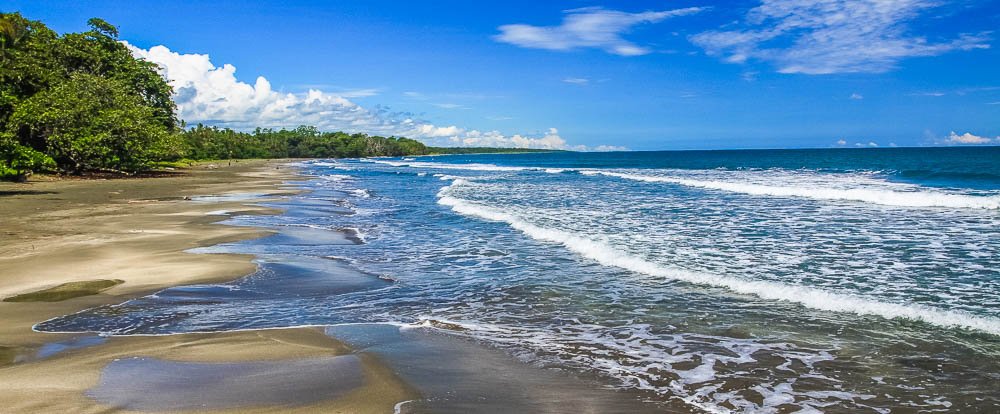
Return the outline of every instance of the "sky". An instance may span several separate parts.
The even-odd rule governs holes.
[[[433,145],[529,147],[586,150],[621,150],[921,146],[932,145],[1000,145],[1000,2],[993,0],[894,0],[590,1],[245,1],[0,1],[0,12],[17,11],[60,32],[84,31],[90,17],[100,17],[119,27],[121,38],[140,57],[156,62],[174,88],[179,114],[189,124],[203,123],[239,129],[316,125],[321,129],[412,137]]]

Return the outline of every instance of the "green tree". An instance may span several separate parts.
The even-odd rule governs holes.
[[[90,170],[125,172],[135,172],[147,167],[151,161],[178,155],[168,153],[177,145],[171,140],[175,137],[155,118],[153,109],[145,104],[141,97],[131,93],[128,86],[119,81],[85,73],[78,73],[54,87],[36,94],[19,105],[9,122],[8,130],[28,138],[32,142],[43,141],[46,153],[51,156],[62,171],[77,174]]]
[[[25,170],[50,169],[53,159],[60,170],[79,173],[89,169],[133,171],[146,165],[152,160],[177,158],[186,152],[175,133],[177,122],[171,88],[159,73],[157,65],[134,57],[128,47],[118,40],[118,28],[103,20],[95,18],[88,21],[90,31],[58,35],[40,22],[29,20],[17,13],[0,13],[0,134],[0,176],[23,175]]]

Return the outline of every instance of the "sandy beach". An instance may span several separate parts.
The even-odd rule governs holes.
[[[277,210],[245,204],[238,197],[193,201],[190,197],[244,193],[284,195],[296,190],[279,188],[282,181],[292,177],[293,171],[281,161],[243,161],[236,163],[205,164],[153,178],[104,179],[51,179],[42,177],[25,184],[0,183],[0,288],[0,353],[0,405],[14,412],[116,412],[129,405],[120,399],[105,404],[87,391],[100,383],[102,370],[114,361],[132,358],[150,358],[158,361],[207,363],[216,368],[259,361],[294,361],[303,359],[351,355],[351,349],[313,328],[147,337],[114,337],[77,350],[70,344],[64,351],[38,358],[55,343],[71,344],[88,340],[80,335],[41,333],[31,330],[35,323],[95,306],[118,303],[176,285],[229,281],[255,271],[252,256],[224,254],[198,255],[184,252],[188,249],[263,236],[267,231],[215,224],[227,216],[210,213],[222,210],[239,214],[274,214]],[[353,366],[359,367],[359,383],[338,390],[325,400],[295,399],[298,403],[280,406],[282,410],[337,412],[391,412],[395,403],[413,398],[412,391],[372,357],[359,353]],[[222,399],[214,410],[247,412],[275,409],[265,401],[253,406],[228,407]],[[329,384],[323,372],[302,372],[296,384]],[[231,385],[246,394],[274,385],[262,380]]]

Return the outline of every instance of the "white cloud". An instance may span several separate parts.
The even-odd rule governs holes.
[[[565,78],[562,82],[579,85],[584,85],[589,84],[590,80],[585,78]]]
[[[402,93],[404,94],[403,95],[409,98],[421,100],[424,100],[428,98],[423,94],[419,92],[411,91],[407,91]]]
[[[559,136],[556,128],[550,128],[548,133],[539,138],[532,138],[523,136],[518,134],[508,137],[503,135],[496,131],[481,132],[477,130],[465,131],[460,135],[456,135],[450,138],[453,141],[462,144],[459,146],[482,147],[503,147],[526,148],[555,149],[566,149],[568,148],[564,139]]]
[[[850,99],[853,100],[861,100],[865,98],[860,94],[856,93],[852,93],[850,96]]]
[[[955,144],[988,144],[994,142],[1000,143],[1000,136],[993,139],[987,137],[979,136],[966,132],[965,134],[959,135],[952,131],[945,142]]]
[[[599,7],[565,10],[565,16],[560,26],[535,26],[524,24],[507,24],[499,27],[500,34],[493,36],[495,40],[527,48],[534,48],[552,50],[572,50],[582,48],[597,48],[613,54],[624,56],[636,56],[650,53],[649,49],[626,40],[621,36],[637,25],[647,23],[656,23],[669,18],[697,13],[705,9],[697,7],[660,11],[650,11],[635,13],[603,9]]]
[[[236,68],[228,64],[218,67],[211,62],[209,56],[204,54],[182,54],[174,52],[163,46],[155,46],[147,50],[128,45],[134,55],[160,65],[162,73],[174,89],[174,99],[177,104],[179,117],[189,122],[199,122],[242,129],[257,127],[289,127],[305,124],[314,125],[322,129],[341,129],[349,131],[363,131],[382,134],[392,134],[398,132],[401,125],[379,110],[369,110],[350,101],[344,96],[311,89],[304,93],[294,94],[274,91],[266,78],[258,76],[253,85],[242,82],[235,77]]]
[[[369,97],[377,95],[379,93],[379,89],[369,88],[367,89],[358,89],[354,90],[342,91],[334,93],[335,95],[340,96],[346,98],[354,98]]]
[[[847,144],[847,141],[843,139],[841,139],[837,141],[836,144],[840,146],[843,146]]]
[[[876,143],[871,141],[866,144],[870,147],[877,147],[880,146]]]
[[[596,147],[595,147],[591,150],[594,151],[601,152],[624,151],[628,151],[628,147],[618,146],[601,145]]]
[[[433,105],[440,108],[447,109],[461,109],[466,108],[463,106],[458,104],[450,103],[435,103],[431,105]]]
[[[368,96],[375,90],[362,90],[340,94],[311,89],[303,93],[285,93],[273,91],[266,77],[257,77],[253,85],[238,80],[235,76],[236,68],[229,63],[217,68],[206,54],[180,54],[162,46],[155,46],[147,50],[126,44],[135,56],[159,64],[162,74],[173,88],[179,117],[190,123],[200,123],[243,130],[259,127],[294,127],[300,125],[311,125],[325,131],[361,132],[370,134],[403,136],[420,140],[430,145],[443,146],[495,146],[525,148],[571,149],[554,127],[537,138],[518,134],[507,136],[497,131],[484,132],[455,126],[439,126],[411,117],[404,113],[394,113],[383,107],[365,108],[349,100],[348,97]],[[420,100],[426,96],[417,92],[404,92],[405,96]],[[450,104],[438,104],[444,108]]]
[[[762,0],[759,6],[749,11],[739,29],[704,32],[691,37],[692,41],[705,49],[707,53],[723,57],[728,63],[742,63],[752,59],[773,63],[783,73],[825,74],[863,72],[883,72],[893,69],[900,60],[912,57],[937,55],[956,50],[984,49],[989,47],[985,34],[962,34],[951,40],[933,42],[924,37],[907,34],[907,22],[916,19],[923,11],[935,7],[939,2],[932,0]]]

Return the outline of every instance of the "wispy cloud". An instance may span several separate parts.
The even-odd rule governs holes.
[[[700,12],[705,8],[695,7],[661,11],[650,11],[635,13],[604,9],[599,7],[591,7],[579,9],[567,10],[561,24],[557,26],[536,26],[525,24],[509,24],[498,27],[500,33],[493,38],[497,41],[516,45],[521,47],[563,51],[584,48],[597,48],[616,55],[627,56],[643,55],[652,52],[649,48],[638,45],[621,37],[635,26],[642,24],[656,23],[672,17],[688,15]]]
[[[864,98],[864,96],[858,93],[852,93],[849,98],[852,100],[863,100]]]
[[[572,77],[570,78],[566,78],[562,80],[563,82],[572,84],[581,85],[586,85],[590,83],[590,80],[585,78],[578,78]]]
[[[704,32],[691,37],[692,41],[705,49],[708,54],[719,56],[729,63],[740,63],[756,60],[772,63],[781,73],[823,74],[867,72],[873,73],[884,72],[895,68],[899,61],[911,57],[938,55],[957,50],[985,49],[989,47],[987,34],[958,34],[953,39],[935,42],[921,36],[909,34],[907,24],[938,4],[935,0],[762,0],[760,5],[750,10],[737,29]]]
[[[428,98],[428,97],[422,93],[413,91],[407,91],[402,93],[404,96],[412,99],[423,100],[429,99]]]
[[[238,80],[235,76],[236,68],[228,64],[216,67],[206,54],[180,54],[162,46],[155,46],[147,50],[135,47],[126,43],[134,55],[159,65],[161,73],[173,88],[179,117],[190,123],[200,123],[243,130],[258,127],[292,127],[300,125],[313,125],[322,130],[338,130],[415,138],[432,145],[451,146],[500,146],[524,148],[565,149],[587,149],[583,147],[571,147],[554,128],[535,136],[524,134],[506,135],[497,131],[483,131],[451,125],[441,126],[419,119],[408,113],[391,111],[382,106],[364,107],[347,98],[354,96],[371,96],[364,93],[334,93],[313,89],[303,93],[283,93],[274,91],[266,78],[260,75],[252,85]],[[417,99],[425,95],[404,91],[404,95]]]
[[[337,95],[346,98],[356,98],[369,97],[378,95],[380,91],[378,89],[370,88],[368,89],[359,89],[343,91],[331,92]]]
[[[453,103],[433,103],[432,105],[440,108],[447,109],[464,109],[466,108],[462,105]]]

